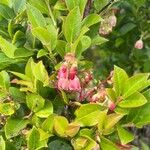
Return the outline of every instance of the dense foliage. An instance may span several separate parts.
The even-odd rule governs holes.
[[[149,37],[148,6],[148,1],[144,0],[115,1],[101,0],[1,0],[0,3],[0,99],[0,150],[18,150],[23,149],[36,150],[40,149],[59,150],[105,150],[138,149],[130,143],[134,140],[134,136],[129,130],[130,126],[140,128],[150,123],[150,93],[149,88],[150,82],[149,77],[149,73],[139,73],[140,71],[145,72],[149,72],[149,65],[147,61],[150,56],[148,53],[149,45],[148,41]],[[90,57],[95,54],[100,56],[100,60],[92,62]],[[125,68],[130,75],[123,69],[117,66]],[[126,16],[127,10],[130,17]],[[117,65],[112,69],[113,64]],[[132,33],[137,32],[137,34]]]

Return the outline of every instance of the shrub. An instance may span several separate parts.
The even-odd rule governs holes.
[[[0,119],[1,123],[0,142],[0,149],[26,149],[33,150],[44,149],[55,150],[59,149],[70,150],[74,149],[77,150],[98,150],[100,149],[105,150],[130,149],[134,146],[129,143],[134,139],[134,135],[127,130],[134,126],[140,128],[150,122],[150,112],[149,107],[150,93],[148,88],[150,84],[149,73],[138,73],[131,77],[120,67],[114,66],[114,70],[110,74],[105,80],[94,76],[93,71],[93,63],[85,59],[83,54],[87,49],[104,44],[108,42],[105,36],[113,31],[117,22],[115,2],[106,7],[108,2],[104,0],[101,3],[97,0],[92,3],[86,0],[67,0],[63,1],[51,0],[8,0],[10,1],[2,0],[0,3],[0,68]]]

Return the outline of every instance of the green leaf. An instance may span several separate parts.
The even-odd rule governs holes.
[[[37,38],[44,44],[42,45],[49,45],[50,43],[50,39],[51,37],[48,30],[42,27],[37,27],[32,30],[32,34]]]
[[[97,124],[99,132],[102,133],[105,125],[105,122],[107,118],[107,110],[103,111],[101,111],[100,115],[99,113],[99,117],[98,126]]]
[[[25,48],[18,48],[15,50],[14,57],[15,58],[20,58],[32,56],[34,54],[33,51],[30,50]]]
[[[82,21],[82,25],[85,26],[89,27],[95,24],[96,24],[101,21],[101,19],[100,15],[96,14],[94,14],[94,13],[89,15]]]
[[[97,11],[99,11],[108,4],[109,1],[107,0],[94,0],[94,6]]]
[[[135,93],[131,95],[125,99],[124,99],[118,104],[120,107],[127,108],[138,107],[144,105],[147,101],[145,97],[143,96],[144,95],[138,92],[135,92]]]
[[[42,124],[42,129],[47,132],[47,131],[51,133],[52,133],[54,124],[54,117],[57,115],[53,114],[49,116]]]
[[[72,146],[68,144],[67,140],[65,143],[65,141],[60,139],[58,139],[51,141],[48,145],[48,150],[73,150]]]
[[[123,97],[124,99],[135,93],[136,91],[140,91],[144,89],[145,88],[150,85],[150,82],[148,81],[147,80],[149,76],[149,74],[147,73],[139,73],[141,74],[137,74],[131,77],[125,82],[124,83],[126,84],[122,84],[124,87],[123,93]]]
[[[113,113],[107,116],[105,121],[104,130],[105,134],[109,133],[112,129],[119,121],[124,115],[120,114]]]
[[[47,14],[48,14],[48,8],[45,2],[46,1],[40,0],[31,0],[29,1],[30,5],[31,5],[35,7],[41,12]]]
[[[114,89],[116,93],[116,96],[120,96],[122,93],[124,89],[124,85],[126,82],[128,78],[128,76],[124,70],[116,66],[114,68],[114,72],[113,79]]]
[[[10,95],[13,99],[15,101],[22,103],[23,102],[24,104],[25,100],[25,93],[21,92],[19,88],[14,87],[10,87],[9,89],[9,93]]]
[[[0,53],[0,70],[2,70],[11,65],[12,64],[19,62],[19,60],[15,60],[8,57],[3,53]]]
[[[118,134],[122,144],[123,144],[123,145],[128,143],[132,141],[133,139],[134,141],[134,136],[129,132],[122,127],[121,126],[117,126],[117,128]]]
[[[0,16],[1,16],[6,19],[8,20],[14,18],[15,15],[13,10],[11,8],[4,4],[0,4]]]
[[[83,137],[89,137],[93,139],[95,137],[94,133],[95,131],[91,128],[92,129],[84,128],[80,130],[79,135]]]
[[[132,30],[136,27],[136,24],[135,24],[131,22],[124,24],[123,25],[119,30],[120,35],[122,36],[126,34]]]
[[[0,114],[7,115],[12,115],[14,112],[14,104],[12,103],[0,103]]]
[[[18,135],[19,135],[19,132],[26,127],[26,126],[29,122],[29,120],[21,119],[13,118],[9,118],[6,123],[4,128],[5,132],[6,138],[9,139]]]
[[[40,62],[36,64],[33,71],[35,78],[43,83],[45,87],[46,86],[49,85],[49,77],[46,69],[45,68],[45,67],[42,62],[41,60]]]
[[[78,6],[80,9],[80,13],[83,15],[84,10],[87,2],[87,0],[65,0],[67,7],[69,10],[72,10],[73,8]]]
[[[145,92],[144,93],[145,98],[149,101],[147,103],[139,108],[135,108],[131,110],[127,118],[128,123],[129,122],[133,122],[136,126],[141,128],[141,127],[150,123],[150,114],[149,116],[150,112],[150,108],[149,110],[150,106],[150,90],[148,90]]]
[[[63,59],[65,55],[65,48],[67,43],[66,42],[62,40],[58,40],[57,42],[56,49],[57,52]]]
[[[76,50],[76,57],[78,57],[79,58],[84,51],[90,47],[91,43],[91,41],[90,37],[86,36],[82,36],[82,38],[81,38]]]
[[[58,136],[62,137],[66,137],[67,136],[65,132],[67,127],[68,127],[68,123],[69,124],[67,119],[65,117],[61,116],[56,116],[54,119],[54,128],[55,132],[59,135]]]
[[[88,137],[84,137],[80,136],[82,137],[78,137],[76,138],[71,140],[71,142],[75,150],[80,150],[84,149],[87,150],[91,150],[95,148],[96,146],[96,142],[94,140],[87,136]]]
[[[41,49],[38,51],[37,58],[41,58],[42,57],[48,55],[48,51],[44,49]]]
[[[70,43],[71,43],[76,39],[80,32],[81,26],[81,17],[80,12],[78,7],[75,7],[75,8],[71,10],[66,18],[65,22],[64,20],[63,28],[63,32],[67,41]]]
[[[109,41],[105,38],[103,37],[101,37],[98,35],[96,36],[92,39],[91,45],[93,46],[98,45],[100,45],[104,43]]]
[[[98,121],[99,117],[98,117],[102,109],[102,106],[98,104],[83,104],[80,108],[75,111],[76,119],[75,117],[75,122],[79,123],[81,127],[86,126],[92,126],[98,123]]]
[[[75,136],[78,132],[80,128],[80,125],[76,123],[72,122],[73,123],[70,123],[67,127],[65,132],[67,136],[71,137]]]
[[[5,53],[6,56],[10,58],[14,58],[14,54],[16,49],[17,49],[14,45],[10,43],[2,37],[0,35],[0,46],[1,50]]]
[[[34,127],[33,127],[29,135],[27,142],[27,147],[31,150],[36,150],[40,149],[44,147],[47,147],[47,140],[44,140],[40,141],[40,134],[38,130]]]
[[[38,130],[40,134],[40,141],[47,140],[50,136],[54,136],[51,134],[50,134],[39,128],[38,129]]]
[[[32,81],[34,81],[34,77],[35,79],[33,72],[34,69],[36,64],[33,60],[33,58],[30,58],[27,63],[25,69],[25,75],[29,77]]]
[[[107,88],[106,91],[108,96],[111,101],[115,102],[117,99],[116,94],[114,90],[110,88]]]
[[[5,147],[6,149],[6,145],[4,140],[2,136],[0,136],[0,150],[6,150]]]
[[[28,4],[27,7],[27,12],[28,18],[33,27],[40,27],[38,26],[42,27],[45,27],[46,25],[46,21],[42,14],[37,8],[33,6]]]
[[[50,51],[52,50],[56,47],[57,37],[57,31],[53,25],[51,25],[46,29],[42,27],[37,27],[32,30],[32,34],[42,42],[44,46],[45,45]]]
[[[45,99],[39,95],[30,93],[29,92],[26,96],[26,101],[27,105],[33,112],[37,112],[43,108],[45,103]]]
[[[15,13],[19,13],[25,10],[25,8],[26,0],[12,0],[12,2]]]
[[[21,73],[17,72],[10,71],[12,74],[22,79],[23,80],[27,81],[31,81],[31,79],[27,76]]]
[[[56,28],[52,25],[48,25],[50,26],[47,26],[48,32],[49,30],[50,38],[51,39],[49,39],[51,43],[51,48],[50,46],[51,50],[54,50],[57,44],[57,36],[58,32]]]
[[[46,101],[44,106],[40,111],[36,112],[36,115],[41,118],[46,118],[53,113],[53,106],[51,102],[50,101]]]
[[[10,78],[7,72],[5,71],[1,71],[0,74],[0,88],[7,90],[9,89],[10,85]]]
[[[117,146],[109,140],[103,137],[101,137],[101,139],[100,146],[102,150],[118,150]]]

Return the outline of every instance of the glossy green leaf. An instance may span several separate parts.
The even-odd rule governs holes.
[[[26,96],[26,101],[27,105],[32,111],[37,112],[43,108],[45,103],[45,99],[39,95],[30,93],[29,92]]]
[[[2,136],[0,136],[0,150],[5,150],[6,146],[6,144]]]
[[[36,150],[40,149],[44,147],[47,147],[47,141],[46,140],[40,141],[40,134],[38,130],[34,127],[33,127],[29,135],[27,143],[27,147],[31,150]]]
[[[149,83],[147,80],[149,76],[149,74],[147,73],[142,73],[144,74],[140,73],[142,74],[137,74],[131,77],[127,80],[128,81],[123,83],[125,83],[124,86],[123,98],[126,98],[133,94],[137,91],[141,91],[142,90],[148,86],[150,85],[150,81]]]
[[[0,114],[7,115],[12,115],[14,112],[14,104],[10,103],[0,103]]]
[[[70,43],[71,43],[76,39],[80,32],[81,26],[81,17],[80,12],[78,7],[74,7],[76,8],[72,9],[66,18],[66,19],[63,25],[63,32],[67,41]]]
[[[41,118],[46,118],[53,113],[53,106],[51,102],[50,101],[46,101],[44,106],[40,111],[36,112],[36,115]]]
[[[68,127],[68,123],[69,124],[67,119],[65,117],[61,116],[56,116],[54,119],[54,128],[55,132],[59,135],[58,136],[62,137],[66,137],[67,136],[65,132],[67,127]]]
[[[60,150],[73,150],[72,146],[70,145],[69,144],[67,141],[59,139],[58,139],[51,141],[48,145],[48,150],[57,150],[55,149]]]
[[[91,45],[93,46],[96,45],[100,45],[109,41],[105,38],[98,35],[96,36],[92,39]]]
[[[109,1],[107,0],[95,0],[94,3],[94,7],[95,7],[97,11],[99,11],[108,4]]]
[[[6,56],[10,58],[14,58],[14,54],[16,49],[17,49],[14,45],[9,42],[2,37],[0,35],[0,46],[1,50],[5,53]]]
[[[21,92],[19,88],[14,87],[10,87],[9,89],[9,93],[10,95],[13,99],[15,101],[22,103],[23,102],[24,104],[25,100],[25,93]]]
[[[87,49],[90,47],[91,43],[91,41],[90,37],[86,36],[84,36],[81,38],[76,50],[76,55],[79,59],[80,58],[82,53]]]
[[[125,84],[128,78],[128,76],[124,70],[116,66],[114,68],[113,82],[114,86],[115,93],[116,91],[116,96],[120,96],[122,93],[124,89],[124,82]]]
[[[28,4],[27,7],[27,12],[28,18],[33,27],[45,27],[46,25],[46,21],[42,14],[37,8],[33,6]]]
[[[13,118],[9,118],[6,123],[4,128],[5,132],[6,138],[9,139],[18,135],[21,130],[24,129],[29,122],[29,120],[21,119]]]
[[[139,108],[135,108],[131,110],[127,118],[128,123],[129,122],[133,122],[137,127],[141,127],[145,125],[150,123],[150,117],[149,112],[150,114],[150,108],[149,110],[150,106],[150,90],[146,90],[148,91],[144,92],[144,95],[148,102],[144,105]]]
[[[47,14],[48,14],[48,8],[45,2],[46,1],[40,0],[29,0],[29,4],[35,7],[41,12]]]
[[[106,90],[107,94],[111,101],[115,102],[117,99],[116,94],[114,90],[110,88],[107,88]]]
[[[75,121],[76,122],[80,124],[80,126],[92,126],[98,123],[98,121],[99,117],[98,117],[102,109],[102,106],[98,104],[83,104],[80,108],[75,111],[76,118]]]
[[[0,74],[0,88],[7,90],[8,90],[8,89],[10,85],[10,78],[7,72],[5,71],[1,71]]]
[[[101,139],[100,146],[102,150],[118,150],[117,146],[115,144],[109,140],[103,137]]]
[[[27,76],[33,81],[35,77],[34,76],[33,71],[35,67],[36,64],[33,60],[33,58],[30,58],[27,63],[25,67],[25,75]]]
[[[40,62],[36,64],[34,68],[33,73],[36,79],[42,82],[43,82],[44,86],[50,85],[49,84],[49,77],[46,69],[45,68],[45,67],[42,62],[41,60]]]
[[[55,114],[53,114],[48,117],[47,118],[42,124],[42,128],[44,131],[52,133],[54,124],[54,120]]]
[[[133,134],[132,134],[126,130],[122,127],[121,126],[117,126],[117,128],[118,134],[122,144],[126,144],[132,141],[133,139],[134,141],[134,137]]]
[[[113,127],[120,121],[123,116],[124,115],[120,114],[112,113],[113,114],[109,114],[106,118],[105,125],[104,126],[104,130],[105,134],[109,133],[110,129],[111,131]]]
[[[6,19],[10,19],[14,18],[15,15],[13,10],[9,7],[7,5],[3,4],[0,3],[0,16],[1,16]]]
[[[147,101],[145,97],[140,93],[139,92],[135,92],[135,93],[131,95],[127,98],[122,100],[118,105],[121,107],[126,108],[138,107],[144,105]]]
[[[80,13],[83,15],[84,10],[87,2],[87,0],[70,0],[72,1],[68,0],[65,0],[67,7],[69,10],[72,10],[73,8],[78,6],[80,9]]]
[[[93,14],[95,13],[88,15],[83,21],[82,23],[84,27],[85,26],[89,27],[101,21],[101,17],[97,14]]]
[[[26,0],[12,0],[13,7],[15,12],[17,13],[21,13],[20,12],[25,10],[25,8]]]
[[[70,123],[67,127],[65,132],[67,136],[68,135],[70,137],[74,137],[78,132],[80,128],[80,125],[76,123],[72,122],[74,123]]]

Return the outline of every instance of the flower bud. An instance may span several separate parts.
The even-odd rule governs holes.
[[[138,41],[137,40],[134,46],[136,49],[142,49],[143,47],[143,42],[140,38]]]
[[[109,101],[108,103],[108,107],[111,111],[115,111],[114,110],[116,107],[115,103],[111,101]]]
[[[64,58],[65,61],[71,63],[72,63],[76,60],[75,55],[74,53],[67,53]]]
[[[110,26],[115,27],[117,22],[117,19],[115,15],[111,15],[113,16],[110,16],[108,21],[109,21]]]

